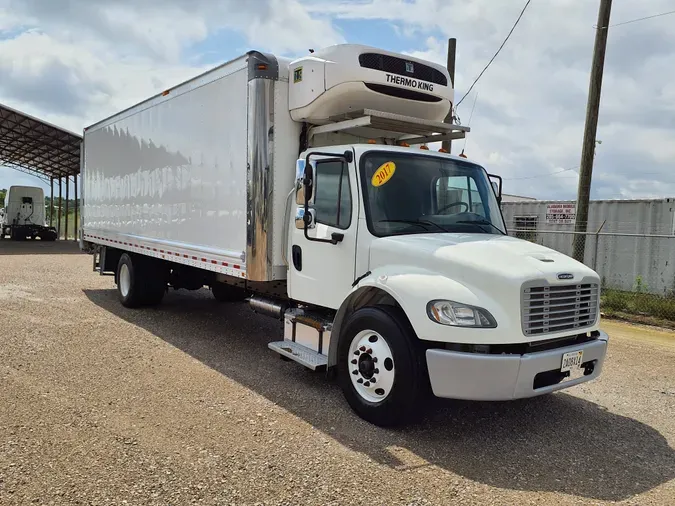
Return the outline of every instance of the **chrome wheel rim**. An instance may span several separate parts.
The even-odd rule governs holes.
[[[130,270],[127,264],[122,264],[120,270],[119,279],[119,283],[120,291],[123,297],[127,297],[129,293],[131,285],[131,277]]]
[[[395,376],[395,368],[391,349],[381,334],[372,330],[363,330],[353,338],[349,348],[349,353],[347,357],[349,375],[356,392],[365,400],[372,403],[382,402],[388,397],[393,387]]]

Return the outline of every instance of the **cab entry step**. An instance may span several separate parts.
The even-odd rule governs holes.
[[[315,370],[321,369],[327,367],[327,357],[317,352],[297,343],[287,340],[282,341],[270,342],[267,347],[279,354],[299,363],[310,369]]]

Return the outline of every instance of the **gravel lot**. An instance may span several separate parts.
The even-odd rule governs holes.
[[[120,307],[110,278],[91,273],[91,259],[71,244],[10,243],[0,242],[0,504],[234,504],[297,505],[604,504],[609,503],[674,505],[675,499],[675,334],[610,322],[603,324],[611,337],[608,361],[600,380],[543,398],[506,403],[437,402],[423,422],[403,430],[381,430],[360,420],[350,411],[335,383],[292,363],[283,362],[265,347],[268,341],[277,339],[281,330],[277,322],[253,314],[245,305],[219,306],[207,292],[173,292],[159,309],[135,311]]]

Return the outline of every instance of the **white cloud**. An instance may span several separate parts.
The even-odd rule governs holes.
[[[354,20],[383,20],[395,27],[410,54],[444,64],[447,36],[458,38],[457,93],[459,99],[501,43],[523,4],[490,0],[149,0],[138,2],[134,0],[0,0],[0,75],[9,77],[0,81],[0,101],[75,131],[204,70],[189,49],[225,31],[237,32],[253,47],[287,55],[344,41],[345,36],[338,25]],[[531,4],[505,48],[475,88],[478,97],[467,144],[467,154],[505,177],[506,192],[547,198],[572,198],[577,190],[575,173],[550,174],[579,164],[597,3],[574,0],[539,0]],[[675,193],[674,149],[675,113],[675,32],[670,30],[675,16],[610,28],[598,138],[604,142],[597,150],[593,194],[608,197]],[[672,0],[652,0],[648,2],[616,2],[611,22],[615,23],[673,9]],[[475,94],[470,95],[459,109],[460,117],[467,123]],[[455,142],[453,151],[458,152],[464,143]]]
[[[0,0],[0,102],[75,132],[81,132],[84,127],[206,70],[188,51],[193,44],[202,42],[224,30],[232,30],[244,36],[251,46],[281,53],[305,51],[309,48],[341,42],[343,38],[328,19],[313,19],[298,0],[224,0],[217,2],[210,0],[119,0],[112,2],[100,0]],[[0,185],[7,184],[7,170],[2,170]]]
[[[548,174],[579,165],[597,10],[597,3],[572,0],[533,1],[510,40],[469,97],[459,107],[462,122],[468,122],[475,92],[479,93],[466,153],[503,175],[508,193],[520,193],[543,197],[573,198],[576,193],[576,176],[570,173],[522,179],[533,174]],[[675,190],[675,171],[670,170],[675,160],[672,138],[675,134],[675,66],[675,33],[671,29],[675,16],[610,28],[598,136],[604,142],[598,150],[614,153],[614,157],[596,158],[595,178],[594,193],[606,196],[653,194],[658,193],[658,185],[641,183],[632,176],[615,176],[635,171],[627,155],[641,156],[643,164],[651,166],[661,181],[661,194]],[[410,47],[409,54],[444,64],[446,57],[446,36],[458,39],[456,100],[460,99],[503,40],[522,7],[523,3],[476,0],[469,2],[457,0],[375,0],[371,2],[343,0],[336,2],[314,2],[314,11],[328,11],[343,19],[377,19],[415,27],[426,34],[433,28],[438,34]],[[648,2],[614,4],[612,24],[672,9],[672,1],[655,0]]]
[[[250,0],[246,2],[199,0],[193,2],[186,0],[133,2],[125,0],[112,3],[95,0],[55,0],[47,4],[37,0],[0,0],[0,13],[13,13],[0,18],[0,75],[7,76],[0,84],[0,101],[75,131],[81,131],[83,127],[206,70],[205,66],[193,62],[183,54],[190,45],[201,41],[223,29],[233,29],[242,33],[253,46],[283,53],[305,50],[309,47],[337,43],[343,40],[328,20],[312,19],[298,0]]]

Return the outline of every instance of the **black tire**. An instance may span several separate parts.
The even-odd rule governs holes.
[[[152,259],[126,253],[122,253],[117,268],[116,279],[119,299],[122,305],[128,308],[138,308],[144,306],[156,305],[160,303],[166,291],[166,281],[165,270],[161,264]]]
[[[136,268],[137,266],[134,262],[129,254],[123,252],[118,263],[116,276],[118,296],[121,303],[124,307],[131,308],[137,308],[143,305],[143,285]]]
[[[53,231],[48,230],[40,233],[39,236],[41,240],[41,241],[45,241],[52,242],[56,240],[56,233]]]
[[[19,231],[12,229],[10,235],[11,240],[16,241],[24,241],[27,239],[26,238],[25,234],[19,232]]]
[[[421,402],[429,391],[429,385],[424,358],[418,339],[404,314],[400,309],[389,306],[378,306],[359,309],[346,322],[338,344],[338,380],[344,395],[351,408],[362,418],[369,422],[382,427],[399,425],[413,421],[421,414]],[[393,361],[394,380],[390,390],[382,401],[371,402],[358,393],[351,379],[353,372],[352,368],[360,367],[352,365],[354,358],[349,350],[353,339],[364,330],[373,330],[383,337],[391,352]],[[384,367],[384,361],[379,359],[378,367]]]
[[[243,288],[230,285],[225,283],[215,282],[211,287],[212,294],[217,301],[222,302],[237,302],[242,301],[248,297],[247,291]]]
[[[162,302],[163,298],[167,291],[168,279],[168,271],[166,267],[162,262],[150,258],[142,257],[142,263],[144,271],[144,305],[149,306],[154,306],[158,305]]]

